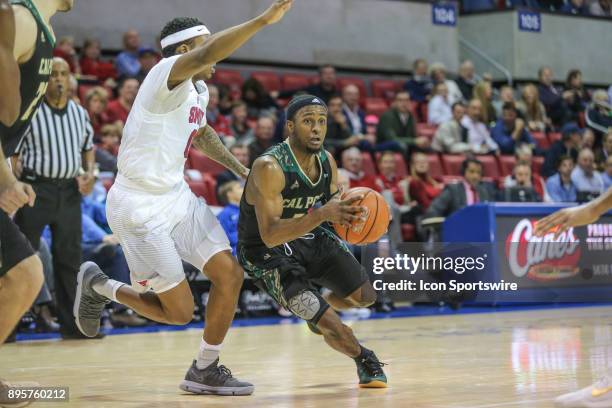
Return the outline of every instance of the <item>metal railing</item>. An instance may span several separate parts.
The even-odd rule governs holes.
[[[511,87],[513,85],[513,81],[511,73],[508,69],[487,54],[475,45],[461,36],[460,34],[459,39],[460,46],[464,47],[488,63],[492,67],[503,74],[505,76],[508,83]]]

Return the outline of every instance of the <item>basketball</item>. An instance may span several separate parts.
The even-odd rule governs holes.
[[[381,238],[387,231],[390,220],[390,216],[389,207],[381,194],[367,187],[358,187],[348,190],[342,197],[343,200],[362,195],[363,199],[352,204],[355,206],[363,206],[367,208],[365,216],[366,220],[353,222],[350,228],[337,224],[333,225],[335,230],[342,239],[354,245],[364,245],[375,242]]]

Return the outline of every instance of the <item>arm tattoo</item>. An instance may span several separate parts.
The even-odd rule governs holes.
[[[245,177],[248,173],[248,169],[239,162],[223,144],[215,131],[211,126],[207,125],[205,128],[201,129],[192,143],[194,147],[215,161],[232,171],[239,176]]]

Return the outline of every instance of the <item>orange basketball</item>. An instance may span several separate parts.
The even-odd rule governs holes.
[[[364,221],[357,221],[353,222],[350,229],[338,224],[333,225],[335,230],[342,239],[352,244],[359,245],[364,245],[378,241],[387,231],[390,220],[390,214],[389,207],[381,194],[369,188],[363,187],[358,187],[348,190],[342,197],[343,200],[359,195],[363,196],[362,200],[353,203],[354,206],[363,206],[367,208]]]

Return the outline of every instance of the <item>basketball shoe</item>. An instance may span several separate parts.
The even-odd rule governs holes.
[[[555,406],[558,408],[607,408],[612,407],[612,376],[610,372],[592,385],[574,392],[562,395],[555,399]]]
[[[359,380],[359,388],[387,388],[387,379],[382,368],[385,364],[379,361],[377,357],[373,351],[362,348],[362,354],[355,359]]]
[[[181,383],[179,387],[184,391],[199,394],[208,394],[225,395],[230,396],[249,395],[253,393],[255,387],[250,383],[241,381],[232,376],[231,371],[223,365],[218,365],[219,360],[218,358],[207,367],[201,370],[197,368],[195,359],[187,372],[185,378]]]
[[[103,310],[110,300],[96,292],[92,286],[95,284],[109,279],[107,275],[93,262],[86,262],[81,265],[77,278],[77,287],[75,301],[73,309],[76,325],[83,334],[88,337],[97,337],[100,327],[100,320]]]

